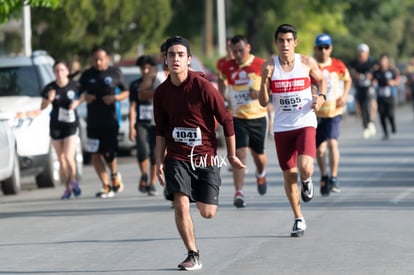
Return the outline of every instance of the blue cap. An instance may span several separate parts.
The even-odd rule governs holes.
[[[332,44],[332,37],[327,34],[320,34],[316,37],[315,42],[315,44],[316,46],[325,45],[331,46]]]

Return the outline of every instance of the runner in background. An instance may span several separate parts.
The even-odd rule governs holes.
[[[320,34],[315,38],[314,56],[327,82],[328,89],[326,95],[326,101],[317,112],[318,122],[316,137],[317,153],[317,162],[321,173],[320,188],[320,192],[322,196],[327,196],[331,191],[336,193],[340,192],[338,180],[338,174],[340,155],[338,140],[340,133],[340,129],[343,111],[352,83],[349,71],[341,60],[331,57],[333,49],[332,39],[330,35],[326,34]],[[328,174],[328,170],[326,164],[326,158],[328,160],[330,175]]]
[[[138,190],[151,196],[157,195],[155,184],[156,175],[155,174],[155,122],[153,116],[153,104],[152,99],[142,100],[139,99],[140,88],[143,80],[150,72],[151,68],[157,65],[155,58],[143,55],[137,59],[136,64],[141,69],[141,76],[130,84],[129,95],[130,108],[129,113],[129,131],[130,139],[136,142],[137,154],[137,160],[141,175],[140,181],[138,185]],[[149,183],[142,184],[149,179]],[[150,176],[148,177],[148,171]]]
[[[251,47],[245,36],[237,35],[231,38],[231,47],[234,58],[223,63],[220,80],[221,94],[225,96],[226,90],[229,104],[229,108],[232,114],[234,121],[236,139],[237,157],[245,164],[249,149],[252,155],[256,168],[255,175],[256,177],[257,189],[260,195],[264,195],[267,191],[266,170],[265,138],[267,131],[267,109],[259,104],[258,95],[260,87],[261,77],[261,67],[264,61],[250,53]],[[246,206],[244,194],[245,170],[237,169],[233,171],[233,178],[235,190],[234,201],[234,206],[241,208]],[[227,90],[225,88],[227,82]]]

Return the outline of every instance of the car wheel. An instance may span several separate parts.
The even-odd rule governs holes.
[[[20,169],[17,154],[15,154],[14,159],[13,168],[13,172],[11,176],[7,179],[3,181],[1,185],[4,195],[14,195],[18,193],[19,193],[21,187],[20,182]]]
[[[59,180],[59,163],[58,163],[56,154],[52,148],[51,144],[50,146],[46,164],[43,171],[35,177],[36,183],[36,185],[40,188],[47,188],[54,187],[58,184],[56,184]]]

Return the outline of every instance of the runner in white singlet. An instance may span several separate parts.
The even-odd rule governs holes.
[[[315,111],[319,110],[326,98],[327,84],[315,60],[309,56],[295,54],[295,49],[297,45],[297,31],[292,25],[284,24],[278,27],[275,33],[275,44],[278,50],[278,55],[269,59],[262,67],[262,80],[259,99],[261,105],[266,107],[271,93],[275,111],[274,124],[274,134],[279,165],[283,171],[285,184],[285,191],[294,214],[294,223],[291,233],[292,237],[303,236],[306,226],[305,220],[301,211],[299,196],[298,179],[298,171],[300,176],[302,185],[301,196],[304,202],[310,201],[313,196],[313,188],[312,179],[314,158],[316,157],[316,129],[317,123]],[[311,85],[311,78],[319,87],[320,95],[312,94]]]

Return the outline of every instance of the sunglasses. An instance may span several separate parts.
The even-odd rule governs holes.
[[[318,49],[321,51],[324,49],[326,50],[330,48],[330,46],[328,45],[322,45],[317,47],[319,48]]]

